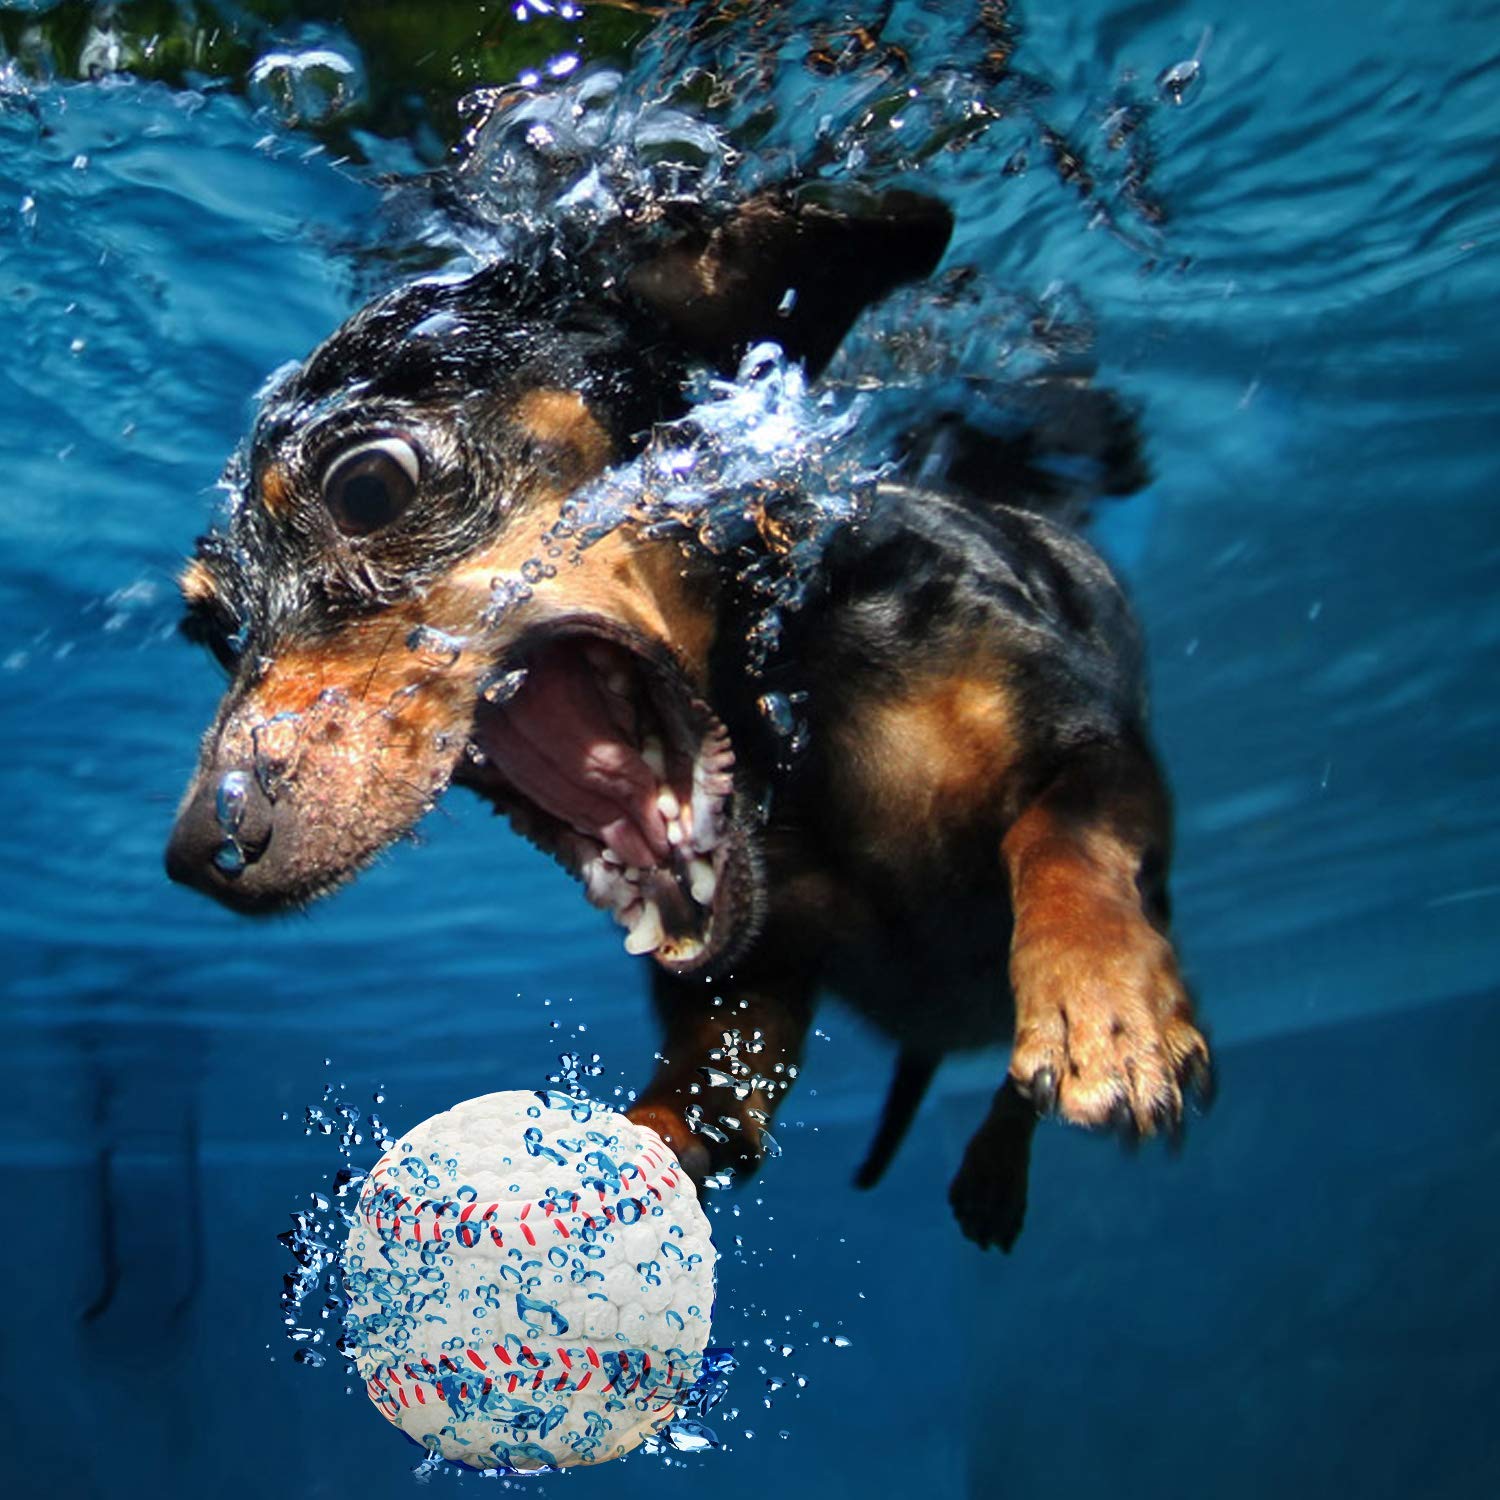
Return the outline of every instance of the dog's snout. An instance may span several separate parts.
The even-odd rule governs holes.
[[[275,807],[252,772],[233,770],[200,775],[178,815],[165,853],[166,872],[172,880],[199,890],[239,910],[262,910],[268,903],[265,882],[256,878],[256,868],[268,855],[275,838]]]

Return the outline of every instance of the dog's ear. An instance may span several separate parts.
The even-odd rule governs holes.
[[[930,274],[942,258],[954,221],[945,204],[919,194],[896,190],[882,194],[772,191],[745,202],[720,224],[684,235],[632,269],[627,284],[639,302],[656,315],[688,350],[730,373],[748,345],[771,339],[815,373],[827,362],[862,309],[898,285]]]

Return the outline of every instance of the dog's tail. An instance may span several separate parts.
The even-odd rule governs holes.
[[[899,477],[915,486],[962,495],[972,504],[998,503],[1038,511],[1069,522],[1083,519],[1092,501],[1128,495],[1144,487],[1150,479],[1135,411],[1113,391],[1091,384],[1087,372],[1053,372],[1004,390],[992,403],[965,402],[963,409],[951,409],[900,441]]]
[[[899,1054],[875,1135],[864,1160],[854,1177],[854,1185],[863,1189],[871,1188],[881,1179],[896,1153],[925,1095],[938,1064],[938,1057],[903,1049]]]

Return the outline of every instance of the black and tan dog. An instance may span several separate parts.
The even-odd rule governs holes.
[[[770,337],[818,369],[863,306],[938,262],[951,226],[945,210],[908,194],[844,203],[771,192],[711,222],[658,224],[605,245],[400,289],[361,311],[270,394],[256,426],[227,528],[203,538],[183,577],[188,633],[212,646],[233,677],[170,839],[168,871],[241,912],[274,912],[326,894],[413,826],[451,781],[472,787],[557,860],[628,930],[627,949],[653,957],[665,1059],[630,1113],[660,1129],[694,1173],[750,1167],[797,1066],[819,991],[834,990],[899,1044],[897,1075],[861,1182],[880,1175],[942,1055],[1015,1037],[1008,1078],[966,1152],[950,1197],[968,1235],[1008,1247],[1020,1227],[1031,1126],[1038,1112],[1145,1133],[1176,1128],[1186,1088],[1206,1081],[1207,1057],[1167,934],[1168,802],[1146,738],[1138,636],[1117,584],[1093,550],[998,481],[984,498],[956,498],[894,483],[880,487],[867,517],[835,539],[769,670],[779,689],[803,696],[807,749],[789,764],[756,705],[768,688],[746,645],[751,606],[736,559],[630,523],[556,562],[559,508],[582,484],[636,451],[655,423],[683,415],[683,377],[696,362],[731,368],[748,341]]]

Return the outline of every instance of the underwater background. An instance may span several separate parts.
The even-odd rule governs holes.
[[[0,720],[5,748],[0,907],[5,936],[0,1034],[0,1482],[10,1495],[406,1496],[414,1486],[521,1483],[430,1472],[346,1375],[315,1296],[283,1324],[284,1232],[346,1162],[374,1162],[372,1111],[395,1134],[462,1097],[580,1075],[602,1097],[644,1081],[655,1043],[641,971],[561,872],[458,794],[355,886],[301,918],[251,924],[165,882],[160,851],[221,684],[214,666],[177,637],[173,573],[218,504],[214,484],[270,371],[303,353],[377,288],[460,257],[503,253],[521,215],[603,211],[629,193],[731,195],[793,173],[936,191],[958,215],[946,301],[929,288],[862,325],[846,381],[871,395],[867,461],[879,462],[883,412],[919,416],[936,394],[1003,406],[1005,383],[1074,359],[1141,409],[1154,482],[1099,513],[1092,533],[1128,581],[1149,641],[1157,738],[1176,792],[1175,930],[1217,1055],[1220,1098],[1175,1157],[1052,1126],[1037,1135],[1027,1227],[1013,1256],[976,1251],[950,1221],[945,1186],[1005,1064],[999,1055],[950,1061],[886,1182],[867,1195],[848,1186],[886,1086],[888,1050],[830,1003],[776,1131],[783,1151],[748,1188],[709,1196],[722,1258],[715,1334],[739,1364],[712,1425],[722,1451],[647,1456],[527,1485],[579,1494],[797,1494],[1474,1496],[1500,1490],[1500,1103],[1500,520],[1500,273],[1500,6],[1492,4],[943,3],[675,6],[77,3],[0,4],[0,284],[8,355],[0,369]],[[493,122],[518,96],[462,97],[513,83],[578,138],[538,157]]]

